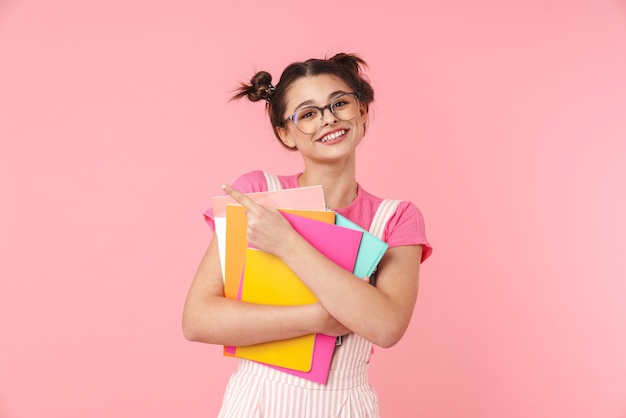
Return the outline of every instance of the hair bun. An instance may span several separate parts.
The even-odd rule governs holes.
[[[251,101],[266,100],[270,100],[274,88],[271,83],[272,77],[268,72],[264,71],[260,71],[252,77],[250,81],[251,85],[250,91],[248,94],[248,96]]]
[[[354,74],[360,74],[363,68],[367,66],[364,60],[357,55],[356,54],[338,53],[328,60],[336,63],[336,64]]]
[[[265,71],[260,71],[253,76],[248,84],[242,82],[231,100],[235,100],[246,97],[253,102],[263,100],[270,101],[274,87],[271,83],[272,75]]]

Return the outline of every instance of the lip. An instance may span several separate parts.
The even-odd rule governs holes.
[[[326,132],[318,137],[314,142],[316,142],[320,143],[324,145],[330,145],[335,143],[340,142],[345,138],[349,131],[349,129],[345,128],[339,128]],[[321,140],[327,136],[342,131],[344,131],[343,135],[341,135],[329,141],[322,142]]]

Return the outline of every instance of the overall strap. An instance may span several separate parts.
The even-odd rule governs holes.
[[[388,221],[393,215],[402,201],[398,200],[384,199],[379,206],[375,214],[371,224],[369,232],[374,235],[380,239],[382,239],[385,227]]]
[[[382,240],[386,224],[396,211],[401,201],[399,200],[384,199],[381,203],[376,212],[372,221],[369,232]],[[369,283],[374,286],[376,286],[377,274],[377,270],[376,268],[369,278]]]
[[[280,182],[280,181],[276,175],[263,171],[265,178],[267,186],[267,191],[275,191],[282,190],[282,186]]]

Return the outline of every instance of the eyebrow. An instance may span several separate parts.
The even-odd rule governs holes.
[[[307,100],[297,105],[299,106],[296,106],[294,111],[296,111],[301,108],[304,107],[313,105],[315,102],[312,100]],[[330,100],[335,97],[341,94],[343,94],[348,93],[342,90],[338,90],[333,92],[328,95],[328,99]]]

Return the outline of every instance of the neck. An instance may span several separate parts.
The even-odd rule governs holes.
[[[326,166],[322,167],[311,167],[307,166],[301,175],[298,180],[300,186],[322,185],[326,204],[330,209],[335,209],[347,207],[357,197],[357,184],[354,167],[330,167]]]

